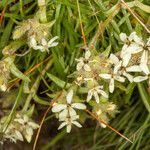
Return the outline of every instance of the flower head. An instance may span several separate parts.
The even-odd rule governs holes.
[[[59,119],[59,121],[63,121],[62,122],[58,128],[58,130],[59,130],[65,126],[66,126],[66,129],[67,133],[70,133],[72,127],[72,123],[73,124],[80,128],[83,126],[78,122],[75,120],[79,119],[79,116],[77,115],[73,115],[75,116],[66,117],[68,118],[63,118]]]
[[[85,53],[85,57],[81,57],[78,59],[75,60],[78,62],[77,65],[77,71],[81,71],[79,70],[83,69],[88,72],[92,70],[91,69],[89,65],[89,62],[92,62],[90,61],[91,53],[88,49]]]
[[[88,103],[92,98],[93,95],[97,103],[99,103],[99,94],[100,94],[106,98],[108,98],[108,94],[104,91],[103,90],[103,86],[97,86],[93,88],[88,91],[87,100]]]
[[[56,36],[51,39],[52,40],[46,41],[46,39],[42,38],[41,43],[41,45],[38,45],[37,42],[34,37],[31,37],[30,40],[30,45],[33,49],[38,50],[40,50],[42,52],[46,51],[49,52],[49,48],[54,47],[58,45],[58,44],[59,43],[54,41],[58,39],[58,36]]]

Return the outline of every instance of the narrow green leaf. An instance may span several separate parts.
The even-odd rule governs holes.
[[[57,84],[57,86],[61,87],[59,88],[64,88],[65,86],[66,85],[66,88],[70,87],[72,85],[68,83],[66,84],[66,82],[64,82],[64,81],[49,73],[47,73],[47,75],[49,78],[50,79],[56,84]]]
[[[30,79],[19,70],[18,69],[13,62],[10,67],[11,73],[15,76],[25,81],[31,82],[30,81]]]
[[[138,83],[138,88],[141,98],[142,99],[144,104],[150,114],[150,95],[147,93],[145,88],[143,84],[142,83]]]
[[[45,101],[40,98],[36,95],[35,94],[33,98],[34,100],[34,101],[38,103],[44,105],[48,105],[46,106],[50,105],[50,102]]]

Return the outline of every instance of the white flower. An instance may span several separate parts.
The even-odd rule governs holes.
[[[113,93],[114,89],[114,84],[115,80],[119,81],[120,82],[125,82],[125,78],[121,76],[120,75],[118,72],[119,69],[121,65],[121,63],[118,59],[118,64],[117,61],[118,58],[116,56],[117,59],[113,62],[117,64],[115,65],[114,67],[114,71],[113,69],[112,73],[108,74],[99,74],[100,77],[106,79],[110,80],[109,85],[109,89],[110,93]]]
[[[55,104],[52,109],[52,112],[57,113],[59,112],[59,117],[60,119],[64,117],[67,117],[68,115],[70,116],[74,116],[76,115],[76,111],[72,108],[78,109],[82,109],[80,110],[86,109],[86,106],[84,104],[80,103],[72,103],[73,99],[73,90],[70,90],[67,95],[66,98],[67,103],[65,104]]]
[[[78,122],[76,120],[80,117],[78,115],[74,115],[76,116],[72,116],[67,118],[63,118],[59,121],[63,121],[58,128],[58,130],[59,130],[65,126],[66,126],[66,129],[67,133],[70,133],[72,127],[72,123],[73,124],[80,128],[83,126]]]
[[[120,56],[123,60],[124,67],[125,66],[127,66],[131,58],[132,54],[135,54],[141,51],[142,51],[142,45],[144,44],[141,38],[137,36],[136,32],[132,32],[129,37],[124,33],[122,33],[120,34],[120,38],[123,42],[124,44],[122,48]]]
[[[150,72],[148,66],[148,55],[150,52],[150,37],[147,41],[147,42],[143,47],[143,51],[140,62],[140,65],[139,65],[141,69],[146,75],[150,74]]]
[[[114,70],[116,72],[120,71],[119,72],[119,73],[126,77],[130,82],[133,82],[133,76],[128,73],[129,72],[139,72],[143,71],[139,68],[141,67],[137,65],[129,66],[130,67],[124,66],[124,62],[123,64],[122,60],[120,60],[113,54],[111,54],[109,58],[111,60],[112,64],[114,64],[115,65]]]
[[[89,72],[90,70],[91,72],[91,69],[88,63],[92,61],[89,61],[91,54],[91,53],[88,49],[85,53],[85,57],[83,57],[85,58],[81,57],[78,59],[75,60],[78,62],[77,65],[77,71],[80,71],[81,69],[85,69],[84,70]]]
[[[88,103],[92,98],[93,95],[97,103],[99,103],[99,94],[100,94],[106,98],[108,98],[108,94],[104,91],[102,90],[103,88],[103,86],[97,86],[93,88],[88,91],[87,100]]]
[[[39,125],[32,121],[31,121],[27,115],[20,116],[18,113],[16,117],[14,120],[14,121],[19,123],[20,124],[22,129],[22,133],[28,142],[30,143],[32,139],[33,134],[33,130],[39,128]]]
[[[42,52],[47,51],[48,53],[49,49],[49,48],[54,47],[58,45],[58,42],[53,42],[58,39],[58,36],[56,36],[51,39],[52,40],[46,41],[46,39],[42,38],[41,43],[41,45],[38,45],[37,42],[34,37],[31,37],[30,40],[30,45],[33,49],[38,50],[40,50]]]

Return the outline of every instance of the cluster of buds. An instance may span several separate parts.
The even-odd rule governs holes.
[[[106,123],[106,124],[103,124],[105,123],[100,123],[100,124],[102,128],[106,128],[106,125],[107,124],[109,123],[110,118],[114,118],[116,114],[116,113],[120,112],[117,110],[117,107],[114,103],[107,101],[103,102],[98,103],[100,104],[94,104],[93,107],[93,113],[95,113],[97,115],[98,119]]]
[[[9,125],[9,126],[4,127],[4,124],[7,118],[7,117],[2,118],[0,124],[0,129],[4,131],[3,136],[3,141],[8,140],[12,141],[10,142],[15,142],[15,144],[17,140],[22,141],[24,141],[24,138],[30,143],[32,139],[33,134],[33,130],[37,129],[40,126],[34,122],[26,115],[17,114],[14,119]]]
[[[49,34],[49,29],[54,23],[55,22],[45,23],[40,23],[38,19],[29,19],[25,21],[24,21],[18,26],[16,28],[13,34],[13,38],[14,40],[19,39],[23,37],[23,38],[27,38],[28,43],[29,47],[33,48],[35,50],[40,50],[42,52],[47,51],[48,53],[49,49],[49,48],[54,47],[58,45],[58,42],[54,42],[59,38],[56,36],[49,40],[50,32]]]
[[[9,59],[6,58],[0,61],[0,87],[1,91],[6,91],[8,85],[8,81],[10,78],[10,68],[9,70],[10,66],[11,61],[10,63]]]

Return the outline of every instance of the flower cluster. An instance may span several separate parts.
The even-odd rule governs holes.
[[[110,54],[108,58],[102,54],[92,53],[90,49],[86,49],[84,56],[75,60],[77,61],[76,72],[77,76],[74,82],[79,88],[83,88],[87,89],[87,93],[86,100],[92,107],[93,112],[97,115],[99,119],[103,120],[106,124],[110,121],[108,116],[113,117],[118,112],[116,105],[108,101],[109,97],[109,93],[113,93],[116,87],[117,82],[123,83],[127,80],[132,83],[133,82],[141,82],[148,79],[150,73],[149,68],[149,64],[148,60],[150,51],[150,37],[146,43],[133,31],[128,37],[125,33],[120,33],[120,38],[123,44],[122,48],[120,53],[114,54]],[[81,125],[77,122],[74,121],[79,118],[79,117],[73,108],[82,109],[86,109],[85,105],[81,104],[71,103],[73,95],[72,89],[67,95],[67,104],[58,104],[54,105],[52,111],[59,114],[58,116],[59,120],[64,122],[57,128],[60,129],[65,126],[67,126],[67,132],[70,132],[71,128],[71,124],[75,124],[76,126],[81,127]],[[105,124],[101,123],[102,128],[107,126]],[[94,98],[96,102],[92,101]]]
[[[17,114],[15,118],[10,124],[8,127],[5,127],[4,126],[4,122],[6,121],[7,117],[2,118],[0,124],[0,129],[4,129],[6,128],[6,130],[4,130],[3,139],[3,141],[8,140],[12,141],[10,142],[15,142],[15,144],[17,140],[22,141],[24,141],[24,137],[30,144],[33,134],[33,130],[37,129],[40,126],[34,122],[26,115]]]
[[[87,87],[89,89],[87,97],[87,103],[92,97],[93,96],[94,97],[97,103],[99,103],[99,98],[98,94],[101,94],[103,97],[108,98],[108,93],[103,90],[104,85],[100,85],[102,82],[103,84],[102,79],[104,79],[109,82],[109,92],[113,94],[115,87],[115,82],[119,82],[124,83],[128,78],[129,82],[141,82],[148,79],[148,77],[150,73],[148,64],[148,60],[150,51],[150,38],[148,39],[146,43],[139,37],[137,35],[134,31],[128,36],[124,33],[120,33],[120,38],[123,42],[123,46],[120,53],[114,54],[110,54],[109,58],[107,59],[108,58],[103,59],[100,55],[96,55],[90,56],[92,55],[90,51],[88,49],[85,53],[85,57],[84,58],[82,57],[75,60],[78,62],[77,67],[77,72],[78,76],[76,81],[74,82],[77,84],[82,86],[83,85]],[[106,89],[107,91],[107,86]]]
[[[62,99],[64,100],[61,102],[65,102],[63,103],[56,103],[53,105],[52,112],[57,113],[58,113],[59,122],[60,121],[62,122],[58,129],[60,129],[64,127],[65,125],[68,133],[71,131],[72,124],[73,124],[80,128],[81,127],[83,126],[78,122],[77,123],[77,119],[79,119],[79,115],[77,115],[77,111],[76,113],[75,109],[79,109],[82,110],[86,109],[86,106],[84,104],[80,103],[76,102],[78,103],[73,103],[73,90],[71,89],[66,95],[66,99]]]
[[[53,21],[52,23],[48,23],[44,24],[45,23],[40,23],[39,20],[34,18],[35,19],[29,19],[23,22],[18,26],[16,28],[13,34],[13,38],[14,40],[22,38],[22,37],[27,38],[28,44],[29,46],[35,50],[40,50],[42,52],[46,51],[49,52],[49,48],[54,47],[58,45],[58,42],[54,42],[59,38],[56,36],[49,40],[49,34],[50,36],[49,29],[53,24]]]

